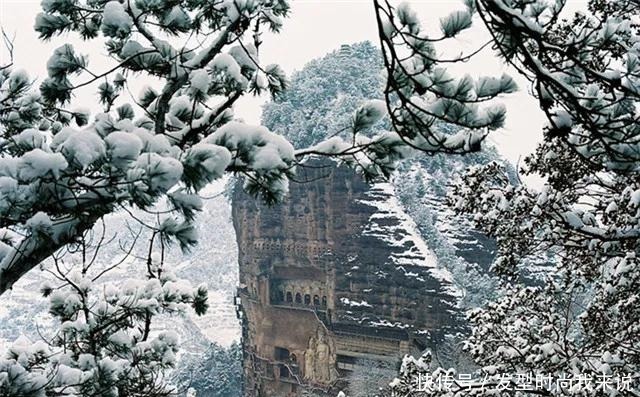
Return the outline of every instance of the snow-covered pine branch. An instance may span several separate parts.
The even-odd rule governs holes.
[[[206,309],[207,290],[204,286],[195,288],[185,281],[179,280],[171,273],[157,251],[149,257],[149,276],[146,280],[132,279],[106,283],[95,281],[99,274],[72,263],[68,266],[56,260],[56,280],[42,286],[42,292],[49,301],[49,312],[61,326],[48,340],[32,342],[23,337],[16,341],[0,360],[0,392],[4,396],[81,395],[118,396],[175,396],[179,390],[168,381],[166,373],[176,365],[179,341],[175,330],[153,331],[150,324],[155,315],[178,315],[191,308],[201,315]]]
[[[493,100],[503,94],[514,92],[517,88],[513,80],[505,74],[499,78],[488,77],[472,78],[469,74],[459,78],[449,75],[446,69],[447,65],[466,61],[489,43],[478,45],[478,51],[449,58],[437,55],[438,47],[450,44],[463,31],[471,27],[475,10],[471,3],[461,10],[453,12],[441,20],[441,36],[431,38],[422,28],[416,14],[405,1],[394,7],[386,0],[374,0],[374,5],[387,80],[385,91],[386,101],[394,131],[404,145],[423,152],[467,153],[480,150],[481,143],[491,131],[499,128],[504,124],[505,108]],[[452,134],[445,133],[447,125],[455,127],[456,132]]]
[[[286,2],[261,1],[186,2],[171,6],[149,1],[112,1],[104,3],[49,0],[43,2],[43,12],[37,18],[36,29],[45,40],[70,30],[90,41],[104,35],[107,52],[120,62],[107,72],[89,72],[88,59],[67,43],[56,49],[47,64],[48,74],[38,93],[30,89],[31,82],[24,72],[2,69],[1,114],[3,136],[0,172],[3,179],[2,221],[0,226],[22,234],[25,238],[14,246],[6,246],[0,259],[0,293],[5,291],[28,270],[82,233],[120,204],[129,203],[145,208],[182,184],[191,195],[229,169],[247,174],[254,183],[249,187],[265,199],[274,200],[282,196],[286,177],[292,172],[293,157],[285,142],[279,142],[277,151],[262,147],[262,141],[275,138],[267,129],[226,123],[232,118],[231,106],[242,94],[269,89],[275,96],[287,85],[278,66],[260,67],[257,46],[243,32],[262,28],[277,29],[279,20],[289,10]],[[65,109],[74,90],[90,84],[97,86],[104,113],[96,114],[90,124],[86,112]],[[125,95],[128,77],[136,71],[159,77],[164,85],[159,92],[148,88],[139,100],[114,106]],[[46,213],[52,224],[45,235],[31,233],[27,226],[30,219],[39,212]],[[187,30],[206,38],[202,46],[180,48],[170,43]],[[214,132],[224,124],[227,138],[216,141]],[[272,15],[271,19],[262,18],[265,13]]]
[[[559,22],[562,2],[552,6],[539,2],[480,1],[477,8],[481,17],[492,33],[501,55],[533,83],[535,95],[548,119],[545,133],[551,139],[562,141],[561,145],[583,158],[594,170],[639,171],[640,157],[640,116],[636,109],[640,100],[639,79],[640,64],[637,42],[638,27],[636,18],[640,10],[638,3],[632,1],[614,2],[590,1],[591,15],[577,15],[570,20]]]
[[[336,157],[356,168],[367,178],[372,179],[380,176],[389,177],[400,161],[420,152],[464,154],[480,150],[482,142],[490,132],[503,126],[506,108],[494,101],[500,96],[514,92],[517,88],[512,78],[504,74],[499,77],[485,77],[473,78],[468,75],[461,78],[453,78],[445,69],[450,63],[465,62],[477,52],[447,59],[436,55],[437,44],[446,45],[471,26],[474,9],[470,4],[460,11],[456,11],[441,20],[441,37],[431,37],[424,32],[415,13],[406,2],[393,7],[388,1],[373,1],[386,76],[385,101],[371,100],[364,103],[355,111],[351,123],[341,130],[333,132],[329,138],[308,148],[300,148],[295,154],[299,158],[309,155],[319,155]],[[384,117],[391,121],[390,130],[372,134],[370,128]],[[479,46],[478,51],[486,47],[490,42]]]

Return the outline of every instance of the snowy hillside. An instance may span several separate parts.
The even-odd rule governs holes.
[[[179,333],[185,353],[203,353],[212,341],[226,347],[239,338],[239,328],[233,304],[233,298],[237,284],[237,249],[230,217],[230,205],[222,193],[225,184],[221,182],[211,186],[203,193],[204,207],[198,218],[199,245],[190,253],[182,254],[177,246],[171,247],[167,262],[174,264],[173,270],[178,277],[188,280],[195,285],[206,283],[209,290],[209,310],[204,316],[197,316],[192,311],[180,318],[160,318],[156,323],[157,330],[171,329]],[[21,335],[33,341],[46,337],[54,324],[47,312],[48,302],[39,292],[42,282],[46,280],[53,281],[50,274],[35,268],[3,297],[3,304],[0,308],[0,352]],[[108,217],[106,223],[107,235],[116,237],[100,254],[98,266],[107,267],[120,261],[125,255],[121,248],[129,246],[132,237],[127,229],[134,226],[127,214],[121,212]],[[142,264],[131,255],[119,266],[105,276],[105,281],[115,280],[125,277],[135,277],[140,274]],[[136,213],[143,220],[147,214]],[[144,251],[144,244],[140,244],[139,250]]]
[[[448,284],[454,282],[451,273],[444,267],[438,264],[438,260],[436,256],[422,237],[416,223],[404,210],[397,197],[393,184],[386,182],[378,182],[373,185],[368,195],[370,199],[361,201],[365,204],[374,206],[378,211],[369,218],[369,223],[363,234],[375,237],[394,247],[402,247],[406,250],[401,253],[392,253],[390,259],[397,269],[405,271],[405,275],[415,277],[420,281],[424,281],[415,273],[407,272],[403,266],[418,266],[428,268],[430,276],[442,282],[446,291],[454,296],[460,296],[462,292]],[[389,222],[394,219],[397,223]]]

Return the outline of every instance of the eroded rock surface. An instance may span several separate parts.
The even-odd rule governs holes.
[[[305,388],[315,388],[317,392],[347,387],[350,372],[357,371],[360,362],[396,362],[406,353],[417,353],[436,342],[445,334],[455,332],[459,325],[459,313],[456,307],[458,292],[452,284],[451,275],[437,264],[436,258],[419,235],[413,222],[403,211],[394,195],[393,187],[387,183],[368,184],[352,170],[327,160],[312,160],[298,172],[298,179],[308,182],[291,184],[289,198],[285,203],[272,207],[263,206],[236,187],[233,199],[233,219],[239,248],[240,287],[245,355],[245,396],[296,396]]]

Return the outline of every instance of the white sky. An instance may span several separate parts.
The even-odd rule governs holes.
[[[341,45],[367,40],[377,43],[377,33],[371,0],[293,0],[291,16],[285,22],[283,32],[278,35],[265,33],[260,55],[262,63],[279,63],[288,74],[303,67],[305,63],[337,48]],[[106,52],[100,41],[83,42],[72,35],[55,39],[47,43],[40,42],[33,28],[35,17],[40,10],[40,2],[32,0],[0,0],[0,24],[10,36],[15,34],[15,65],[41,81],[46,75],[46,62],[54,50],[66,42],[71,42],[79,53],[89,55],[89,66],[92,71],[106,71],[112,63],[105,56]],[[504,156],[514,163],[521,157],[531,152],[541,137],[541,128],[544,121],[534,99],[527,95],[528,85],[512,73],[519,83],[521,91],[504,99],[508,111],[505,129],[494,132],[490,139],[495,143]],[[461,0],[424,0],[410,2],[420,17],[423,26],[437,28],[441,17],[452,11],[463,7]],[[473,76],[482,75],[499,76],[505,69],[492,51],[488,49],[479,54],[474,60],[454,68],[453,72],[469,73]],[[456,54],[471,49],[485,41],[488,35],[478,20],[472,28],[441,51],[445,54]],[[259,123],[261,105],[267,98],[244,98],[236,107],[236,115],[251,123]],[[74,105],[91,108],[96,108],[95,85],[77,93]],[[569,9],[583,8],[587,0],[569,0]],[[137,88],[150,81],[144,78],[129,82],[137,96]],[[0,54],[0,63],[5,63],[8,54],[4,49]]]

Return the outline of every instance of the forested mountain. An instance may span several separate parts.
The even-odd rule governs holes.
[[[352,112],[366,99],[381,98],[383,85],[382,67],[379,50],[369,41],[343,47],[324,56],[310,61],[302,70],[295,72],[291,78],[290,86],[278,100],[270,102],[264,106],[262,121],[265,126],[285,136],[297,148],[308,147],[348,127]]]
[[[415,220],[426,243],[438,255],[438,260],[454,274],[455,281],[464,292],[461,307],[474,307],[493,294],[494,280],[490,277],[489,267],[492,261],[495,247],[494,242],[472,228],[471,222],[463,217],[455,216],[445,203],[448,185],[468,167],[496,161],[513,170],[493,147],[488,147],[479,152],[458,156],[441,154],[431,155],[421,154],[402,164],[393,178],[395,193],[409,215]],[[366,100],[383,98],[384,77],[379,49],[370,42],[362,42],[351,45],[345,45],[321,58],[311,61],[300,71],[293,74],[289,88],[280,99],[266,104],[263,111],[263,124],[273,131],[283,134],[297,147],[308,147],[334,135],[346,134],[353,112]],[[383,121],[370,130],[375,133],[390,126]]]

